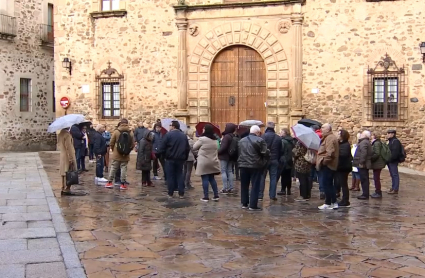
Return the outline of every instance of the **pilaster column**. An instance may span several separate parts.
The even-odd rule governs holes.
[[[291,96],[291,125],[295,125],[298,120],[302,118],[303,114],[302,107],[302,97],[303,69],[302,65],[303,61],[302,56],[303,52],[302,43],[302,31],[303,15],[300,13],[294,13],[291,17],[293,27],[293,45],[292,49],[293,53],[293,76],[294,80],[293,84],[293,88]]]
[[[183,11],[177,11],[176,23],[178,30],[178,38],[179,42],[178,49],[178,90],[179,94],[178,109],[180,112],[187,111],[187,78],[188,72],[186,46],[186,39],[188,24],[186,16],[184,9]]]

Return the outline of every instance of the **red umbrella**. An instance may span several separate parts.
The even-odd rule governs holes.
[[[196,125],[195,129],[196,127],[197,136],[201,136],[203,132],[203,130],[206,124],[208,124],[212,125],[214,129],[214,133],[218,135],[221,139],[221,132],[218,126],[209,122],[200,122]]]
[[[163,135],[165,135],[168,131],[163,127],[161,127],[160,133]]]

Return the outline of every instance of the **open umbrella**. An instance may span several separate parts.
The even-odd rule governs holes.
[[[221,136],[221,132],[218,126],[209,122],[199,122],[196,126],[196,133],[198,137],[203,134],[203,130],[206,124],[209,124],[213,126],[214,130],[214,134],[217,134],[220,138]]]
[[[66,128],[70,128],[72,125],[81,123],[81,122],[85,121],[85,119],[84,115],[80,114],[69,114],[56,119],[52,124],[50,124],[47,131],[50,133],[54,133],[59,130]]]
[[[92,125],[92,122],[90,121],[84,121],[78,124],[81,129],[84,125],[85,126],[88,128]]]
[[[309,119],[302,119],[298,121],[298,123],[308,127],[310,127],[314,125],[316,125],[320,127],[321,129],[322,123],[319,122],[315,120]]]
[[[180,128],[184,133],[187,129],[187,125],[183,122],[182,121],[170,118],[164,118],[166,119],[161,119],[161,123],[162,127],[166,129],[168,131],[170,130],[170,126],[173,120],[174,121],[178,121],[180,125]]]
[[[295,138],[299,140],[301,144],[302,144],[308,149],[318,151],[318,150],[320,146],[320,139],[319,137],[312,129],[301,124],[297,124],[291,128],[293,132]]]
[[[240,126],[249,127],[250,127],[254,125],[258,125],[259,127],[263,127],[265,126],[263,122],[258,120],[246,120],[239,123]]]

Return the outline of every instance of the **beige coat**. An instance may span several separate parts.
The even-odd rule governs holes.
[[[321,144],[318,151],[317,156],[316,168],[320,168],[323,166],[327,166],[330,170],[336,171],[338,167],[339,151],[339,145],[337,137],[333,133],[329,132],[331,133],[323,134],[322,137]]]
[[[122,162],[129,161],[130,159],[130,155],[123,155],[118,152],[116,145],[117,142],[121,133],[121,132],[126,131],[130,133],[130,137],[131,143],[132,144],[131,149],[133,149],[135,145],[134,142],[134,136],[129,127],[128,124],[121,124],[112,134],[110,144],[110,146],[113,152],[112,156],[112,160],[114,160]]]
[[[58,146],[58,147],[60,151],[60,174],[61,176],[65,176],[67,171],[68,171],[70,166],[71,161],[74,166],[74,170],[76,170],[76,161],[75,152],[73,144],[73,139],[71,134],[66,130],[61,130],[57,138]]]
[[[220,174],[221,170],[220,165],[218,158],[218,147],[217,140],[213,140],[207,137],[202,137],[198,138],[200,139],[194,144],[193,149],[194,151],[198,151],[197,164],[195,175],[200,176],[210,174]]]

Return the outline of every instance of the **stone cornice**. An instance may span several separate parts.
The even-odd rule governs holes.
[[[265,1],[247,2],[227,3],[213,4],[191,5],[174,5],[173,7],[176,11],[183,10],[189,11],[198,10],[213,9],[236,8],[240,8],[264,6],[278,5],[297,4],[305,4],[306,0],[267,0]]]
[[[94,12],[90,13],[90,16],[95,19],[101,18],[118,17],[124,17],[127,13],[127,11],[125,10],[115,10],[111,11],[104,11]]]

